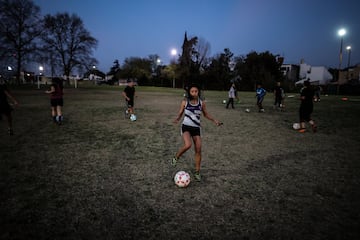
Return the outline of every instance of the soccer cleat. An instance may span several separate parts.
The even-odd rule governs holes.
[[[177,163],[178,159],[175,155],[171,160],[171,165],[175,167]]]
[[[297,131],[300,133],[305,133],[306,131],[306,129],[304,128],[300,129]]]
[[[199,171],[195,171],[194,176],[195,180],[197,181],[201,181],[201,176]]]

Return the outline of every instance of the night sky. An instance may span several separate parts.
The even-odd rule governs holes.
[[[360,62],[360,0],[331,0],[327,1],[313,0],[207,0],[99,0],[35,0],[34,3],[40,7],[42,14],[53,14],[66,12],[76,14],[82,19],[86,29],[100,42],[93,56],[99,61],[98,69],[105,72],[109,70],[116,58],[122,63],[126,57],[147,57],[151,54],[158,54],[164,64],[168,64],[172,57],[171,50],[175,47],[180,54],[185,31],[187,31],[189,37],[196,36],[202,38],[210,43],[211,48],[210,57],[223,52],[224,48],[228,48],[236,56],[245,55],[252,51],[262,52],[268,51],[275,55],[279,54],[285,58],[285,63],[298,64],[302,58],[308,65],[338,68],[341,37],[337,36],[339,28],[345,28],[347,32],[343,39],[343,60],[342,67],[347,67],[348,53],[346,46],[351,45],[351,66]]]

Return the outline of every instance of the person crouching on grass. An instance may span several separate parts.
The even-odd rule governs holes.
[[[300,123],[300,128],[298,131],[303,134],[306,130],[305,122],[309,122],[312,128],[313,132],[317,132],[317,127],[314,121],[312,120],[311,115],[313,111],[314,92],[310,86],[310,82],[311,81],[308,80],[304,81],[304,86],[301,90],[300,95],[300,100],[301,102],[299,111]]]
[[[184,144],[178,151],[172,159],[171,164],[175,166],[180,157],[188,150],[191,148],[193,140],[195,151],[195,175],[194,173],[195,180],[200,181],[201,179],[200,171],[201,161],[201,149],[202,143],[200,134],[201,130],[200,123],[200,119],[201,113],[208,119],[213,122],[219,127],[222,123],[215,119],[208,113],[205,102],[200,99],[200,88],[196,85],[191,85],[188,89],[188,97],[181,102],[180,109],[176,118],[173,122],[177,124],[184,114],[185,115],[182,124],[181,130]]]
[[[59,124],[57,125],[61,125],[63,120],[62,110],[63,104],[63,80],[59,78],[52,78],[52,83],[49,90],[46,91],[47,94],[51,94],[50,95],[51,113],[53,121],[53,122]]]

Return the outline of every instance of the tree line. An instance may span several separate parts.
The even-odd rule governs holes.
[[[93,57],[93,53],[98,44],[98,40],[91,36],[90,32],[86,29],[81,18],[75,14],[63,13],[42,16],[39,7],[31,0],[0,0],[0,63],[2,67],[11,64],[15,66],[16,80],[20,84],[20,76],[26,65],[32,62],[44,63],[50,67],[51,76],[64,76],[68,78],[75,72],[83,72],[88,75],[95,70],[91,67],[98,65],[98,60]],[[273,88],[275,81],[284,81],[280,68],[282,58],[267,51],[260,53],[253,51],[244,56],[236,56],[226,47],[223,52],[210,57],[210,43],[204,39],[196,36],[188,37],[185,31],[181,54],[168,65],[163,65],[158,62],[159,57],[156,53],[145,58],[135,57],[127,57],[121,67],[119,60],[115,60],[108,73],[112,78],[108,83],[113,83],[120,79],[136,78],[139,85],[146,85],[183,88],[190,83],[197,83],[204,89],[227,90],[231,82],[235,82],[240,90],[254,90],[256,82],[261,82],[265,88]]]

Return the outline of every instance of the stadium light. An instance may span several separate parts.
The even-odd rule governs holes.
[[[347,66],[349,69],[350,65],[351,51],[351,46],[347,46],[346,49],[348,52],[348,62]]]

